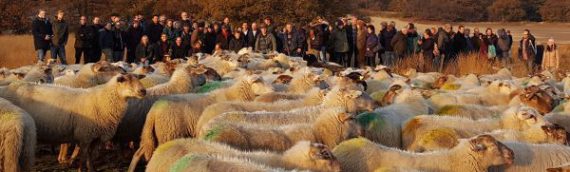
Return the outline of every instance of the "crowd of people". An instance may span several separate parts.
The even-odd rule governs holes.
[[[120,15],[112,14],[109,21],[105,23],[98,17],[93,17],[90,25],[87,16],[80,16],[79,26],[75,34],[75,63],[79,63],[82,56],[85,62],[96,62],[101,60],[148,64],[156,62],[189,57],[196,53],[212,53],[225,50],[238,51],[243,48],[249,48],[262,53],[283,53],[290,56],[313,58],[323,62],[333,62],[348,67],[374,66],[380,64],[391,67],[400,61],[413,56],[419,56],[418,65],[425,70],[441,71],[456,62],[460,54],[471,53],[493,64],[498,61],[502,67],[513,68],[512,48],[514,43],[510,30],[500,29],[495,32],[490,27],[481,33],[478,27],[471,30],[463,26],[458,26],[456,32],[450,24],[419,32],[412,22],[398,29],[395,22],[382,22],[377,32],[374,25],[355,18],[341,18],[331,23],[320,17],[306,26],[288,23],[279,28],[270,17],[263,18],[262,22],[244,22],[234,28],[229,18],[224,18],[221,22],[211,21],[195,20],[186,12],[181,12],[177,19],[171,19],[164,15],[153,15],[149,22],[141,15],[137,15],[128,20],[123,20]],[[65,49],[69,33],[69,25],[64,19],[64,11],[58,11],[53,21],[47,19],[45,10],[40,10],[33,22],[34,43],[38,60],[43,61],[48,50],[53,60],[59,59],[61,64],[66,64]],[[537,45],[535,38],[529,30],[525,30],[519,43],[518,58],[524,62],[527,70],[531,74],[541,69],[555,70],[559,68],[559,54],[554,40],[550,39],[546,45]]]

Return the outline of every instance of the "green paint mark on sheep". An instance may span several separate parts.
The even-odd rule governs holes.
[[[199,89],[198,87],[197,93],[207,93],[212,91],[223,87],[223,83],[220,81],[213,81],[208,83],[207,83],[202,86]]]
[[[157,101],[153,104],[152,110],[153,109],[157,108],[160,109],[164,109],[168,107],[169,105],[169,101],[167,100],[159,100]]]
[[[172,172],[179,172],[186,171],[186,169],[190,166],[191,162],[197,157],[193,154],[189,154],[191,155],[186,155],[181,158],[178,160],[173,164],[172,165],[169,171]]]
[[[441,107],[437,113],[436,114],[444,116],[453,116],[453,115],[461,113],[461,109],[463,109],[463,106],[461,105],[446,105],[442,107]]]
[[[2,122],[6,122],[10,121],[17,120],[19,116],[17,113],[7,112],[9,113],[6,113],[0,114],[0,121]]]
[[[217,137],[221,133],[222,129],[222,127],[221,126],[217,126],[207,131],[206,135],[202,138],[205,140],[210,141]]]
[[[563,100],[551,111],[554,112],[561,112],[565,111],[565,105],[567,102],[567,100]]]
[[[444,90],[457,90],[461,88],[461,85],[457,84],[451,84],[447,83],[443,85],[441,89]]]
[[[356,138],[344,141],[339,145],[334,148],[333,152],[335,152],[335,154],[342,154],[359,150],[365,146],[370,142],[370,141],[365,138],[363,138],[359,137],[361,138]]]
[[[357,120],[359,124],[368,130],[375,130],[380,129],[384,126],[386,122],[379,114],[372,112],[366,112],[359,115],[358,114]]]
[[[167,142],[159,146],[154,153],[155,154],[161,154],[167,150],[168,150],[172,147],[178,144],[180,142],[176,141],[171,141]]]

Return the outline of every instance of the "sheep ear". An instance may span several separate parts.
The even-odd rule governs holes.
[[[563,172],[563,171],[562,167],[558,167],[554,168],[549,168],[545,169],[548,171],[546,172]]]
[[[23,79],[24,78],[26,74],[25,73],[17,72],[12,73],[18,78],[16,79]]]
[[[317,159],[331,160],[335,160],[336,159],[335,157],[327,146],[319,143],[311,143],[309,154],[312,158]]]
[[[140,80],[141,79],[145,78],[146,76],[147,75],[138,74],[134,75],[136,76],[136,78]]]
[[[363,94],[361,91],[357,90],[349,90],[347,97],[352,98],[352,99],[357,98]]]
[[[96,64],[93,64],[91,68],[93,72],[97,72],[96,73],[100,71],[102,67],[103,66],[99,63],[94,63]]]
[[[120,75],[122,76],[117,77],[117,82],[122,83],[128,80],[127,79],[124,75]]]

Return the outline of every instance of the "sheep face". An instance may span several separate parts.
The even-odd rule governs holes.
[[[514,161],[514,152],[509,148],[502,143],[498,141],[493,137],[489,135],[481,135],[469,140],[470,147],[470,151],[471,151],[470,155],[477,159],[478,163],[490,166],[511,165]]]
[[[397,84],[394,85],[393,84],[385,94],[380,102],[381,106],[386,106],[392,104],[393,104],[394,101],[397,95],[403,91],[403,87],[401,85]]]
[[[96,63],[91,66],[91,70],[96,76],[98,81],[108,81],[116,75],[120,73],[126,72],[125,71],[125,70],[119,67],[114,66],[109,63],[105,61],[101,61]]]
[[[557,102],[553,96],[545,91],[541,89],[537,86],[532,86],[525,88],[523,94],[521,94],[521,102],[527,105],[536,108],[540,113],[545,114],[551,112],[557,104]]]
[[[335,133],[341,136],[336,138],[341,140],[333,140],[337,143],[333,144],[331,143],[331,139],[327,145],[335,145],[347,139],[359,137],[363,135],[363,128],[357,123],[356,119],[356,115],[354,115],[350,113],[340,113],[336,115],[338,122],[337,127],[333,128],[329,128],[330,134]],[[325,143],[327,142],[325,139]]]
[[[292,76],[288,75],[281,75],[277,77],[273,82],[273,84],[289,84],[293,78]]]
[[[308,156],[302,158],[308,158],[305,160],[299,160],[308,163],[306,168],[309,169],[316,171],[340,172],[340,163],[327,146],[323,144],[317,143],[311,143],[310,146],[308,153]]]
[[[256,95],[261,95],[269,93],[274,92],[273,88],[270,84],[266,84],[263,79],[264,78],[254,75],[256,76],[250,76],[247,80],[251,85],[251,87],[253,91]]]
[[[351,112],[374,111],[374,109],[378,107],[378,105],[376,101],[372,99],[369,95],[361,91],[357,90],[343,89],[342,92],[343,96],[345,100],[345,104],[347,108],[348,111]]]
[[[189,73],[189,76],[192,81],[192,85],[194,88],[200,86],[204,85],[206,82],[206,76],[204,75],[207,71],[207,69],[205,69],[203,65],[196,67],[192,67],[188,66],[185,71]]]
[[[117,89],[121,97],[127,98],[132,97],[139,98],[143,98],[146,94],[146,90],[143,85],[138,80],[144,78],[144,75],[140,75],[128,74],[124,75],[122,74],[120,75],[119,75],[114,78],[116,82],[117,86]]]
[[[569,145],[568,134],[568,132],[566,132],[565,128],[560,126],[556,124],[552,124],[554,125],[545,125],[541,126],[542,131],[543,130],[547,137],[547,142],[550,143],[554,143],[562,145]]]
[[[533,108],[526,106],[520,106],[518,107],[512,107],[506,110],[503,115],[502,118],[503,128],[511,129],[520,130],[520,131],[528,129],[536,125],[543,125],[547,124],[547,123],[544,118],[540,115],[540,113]]]

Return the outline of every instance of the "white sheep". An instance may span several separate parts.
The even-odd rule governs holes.
[[[278,169],[268,167],[260,164],[254,163],[245,159],[239,158],[230,158],[222,156],[216,155],[194,154],[187,154],[179,159],[173,164],[171,168],[164,171],[179,172],[177,171],[192,172],[219,172],[223,171],[242,172],[265,172],[269,171],[274,172],[289,172],[288,170]],[[290,172],[296,172],[296,170]]]
[[[208,124],[202,129],[207,132],[199,133],[198,137],[208,140],[225,143],[243,150],[269,150],[282,152],[293,146],[296,142],[305,140],[322,143],[330,147],[334,147],[343,140],[359,136],[360,134],[360,126],[353,121],[354,117],[351,113],[344,113],[324,114],[318,117],[314,123],[310,124],[296,124],[276,126],[272,125],[257,125],[245,123],[234,123],[230,122],[220,123]]]
[[[459,145],[450,150],[441,151],[426,153],[412,153],[393,148],[387,147],[362,138],[353,139],[343,142],[333,149],[333,153],[340,162],[342,171],[361,172],[372,171],[380,167],[411,168],[422,171],[439,171],[443,172],[464,171],[486,171],[488,167],[507,164],[511,164],[514,157],[512,151],[506,146],[492,137],[487,135],[481,135],[466,140],[462,140]]]
[[[102,61],[100,62],[87,64],[82,67],[81,68],[76,75],[58,77],[54,82],[59,85],[63,85],[75,88],[87,88],[96,86],[102,84],[106,83],[108,81],[117,74],[124,72],[122,69],[111,65],[108,62]]]
[[[428,103],[419,92],[407,89],[408,90],[402,90],[399,89],[390,91],[401,92],[396,94],[394,103],[387,106],[376,109],[373,113],[366,113],[358,115],[357,120],[363,128],[365,137],[366,137],[376,142],[392,147],[402,147],[402,142],[401,129],[404,122],[415,116],[423,114],[430,114],[431,108]]]
[[[366,111],[371,111],[378,106],[369,96],[357,90],[353,90],[335,87],[322,99],[314,101],[310,96],[307,102],[305,99],[296,101],[286,101],[274,103],[243,102],[224,102],[211,105],[204,110],[196,126],[199,129],[213,118],[225,112],[240,111],[252,112],[259,111],[285,111],[296,108],[306,106],[315,106],[319,105],[323,108],[338,107],[344,108],[349,112]]]
[[[549,144],[533,144],[517,142],[502,142],[513,151],[515,155],[514,163],[508,167],[500,166],[489,169],[490,172],[500,171],[511,172],[529,172],[544,171],[548,168],[551,168],[559,166],[570,163],[570,148],[566,146],[561,145]]]
[[[32,171],[32,166],[34,165],[36,141],[36,126],[31,116],[26,112],[13,104],[7,100],[0,98],[0,136],[0,148],[0,171],[7,171],[11,172],[22,171]]]
[[[146,94],[146,90],[142,86],[135,75],[128,74],[126,75],[118,75],[102,86],[87,89],[73,88],[51,85],[41,85],[26,83],[11,84],[9,88],[13,91],[13,95],[10,100],[30,113],[36,124],[38,133],[38,141],[45,143],[58,143],[77,142],[81,148],[80,156],[82,167],[87,163],[87,169],[91,171],[94,170],[92,162],[90,162],[90,156],[93,149],[99,142],[107,142],[112,138],[121,119],[127,107],[127,98],[134,97],[141,98]],[[74,100],[82,100],[74,103],[69,102]]]
[[[257,76],[248,76],[241,79],[229,88],[219,89],[207,94],[195,94],[173,95],[164,97],[154,103],[147,115],[141,136],[140,146],[135,154],[131,163],[137,163],[144,154],[145,160],[149,160],[154,150],[158,145],[177,138],[191,137],[196,136],[197,130],[195,126],[203,111],[206,107],[217,102],[230,101],[252,101],[256,94],[264,94],[271,91],[271,86],[265,83],[261,77]]]
[[[451,129],[455,132],[462,138],[466,138],[499,129],[512,129],[522,131],[536,125],[546,125],[545,121],[536,110],[525,106],[515,106],[517,107],[512,107],[503,113],[500,118],[490,118],[475,120],[459,117],[437,116],[421,115],[411,119],[402,126],[402,139],[403,147],[407,148],[415,142],[419,141],[418,139],[429,131],[435,128],[447,128]]]
[[[327,147],[321,144],[304,141],[299,142],[289,149],[281,154],[267,151],[259,151],[253,152],[241,151],[220,143],[213,142],[197,139],[178,139],[166,143],[158,147],[150,161],[146,167],[146,171],[151,171],[155,172],[168,171],[178,159],[187,154],[204,154],[221,156],[235,158],[243,158],[253,162],[266,165],[273,168],[282,168],[287,170],[300,169],[316,171],[328,171],[332,172],[336,171],[340,171],[340,167],[336,159]],[[129,171],[135,171],[132,167]]]
[[[441,107],[436,113],[437,115],[446,116],[453,116],[469,118],[474,120],[479,119],[485,118],[496,117],[501,116],[499,115],[509,107],[505,106],[490,106],[492,107],[486,106],[469,104],[466,104],[462,105],[446,105]]]

